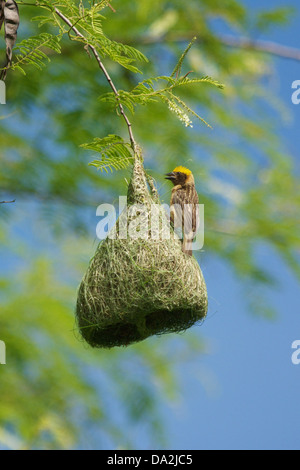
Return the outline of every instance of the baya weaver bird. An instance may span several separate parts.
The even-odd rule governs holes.
[[[196,191],[194,178],[191,171],[184,167],[178,166],[171,172],[166,174],[164,178],[171,181],[174,186],[172,190],[170,205],[170,219],[174,226],[174,229],[178,228],[182,229],[183,236],[182,251],[188,255],[192,256],[192,242],[195,236],[198,225],[199,216],[198,209],[198,195]]]

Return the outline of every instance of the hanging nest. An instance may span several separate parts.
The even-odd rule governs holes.
[[[143,340],[152,335],[184,331],[206,316],[207,310],[207,294],[205,282],[200,268],[196,260],[182,252],[180,240],[171,233],[171,237],[166,238],[166,234],[170,233],[169,222],[164,211],[159,203],[157,192],[151,179],[148,178],[149,190],[144,169],[140,159],[136,158],[127,197],[128,206],[120,216],[113,231],[115,238],[107,238],[100,243],[79,288],[76,313],[78,325],[82,336],[92,347],[110,348],[116,346],[124,346]],[[124,232],[124,228],[129,230],[135,224],[139,225],[140,233],[143,238],[132,238],[122,239],[120,234]],[[159,227],[151,227],[149,220],[151,207],[158,211]],[[138,204],[143,205],[138,213],[133,207]]]

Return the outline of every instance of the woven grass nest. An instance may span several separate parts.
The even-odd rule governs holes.
[[[164,239],[165,230],[170,231],[169,222],[163,210],[159,210],[160,225],[154,237],[149,235],[145,238],[119,238],[119,229],[136,221],[137,215],[131,208],[135,204],[142,204],[147,217],[155,203],[160,208],[157,192],[151,179],[147,179],[141,160],[136,157],[127,196],[128,204],[127,208],[120,216],[114,229],[116,239],[107,238],[99,243],[95,254],[79,287],[76,312],[78,326],[82,336],[92,347],[109,348],[116,346],[125,346],[143,340],[152,335],[184,331],[205,317],[207,312],[207,294],[205,282],[200,268],[195,258],[182,253],[180,240],[173,235],[168,239]]]

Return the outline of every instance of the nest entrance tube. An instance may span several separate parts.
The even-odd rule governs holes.
[[[157,193],[152,183],[148,189],[144,168],[140,159],[136,157],[127,197],[128,206],[121,214],[114,228],[114,237],[107,238],[99,243],[95,254],[79,287],[76,312],[77,322],[82,336],[92,347],[109,348],[116,346],[125,346],[143,340],[152,335],[184,331],[205,317],[207,312],[207,294],[205,282],[200,268],[195,258],[182,253],[180,241],[172,236],[168,239],[164,237],[166,231],[170,232],[169,223],[162,207],[159,203]],[[139,220],[141,232],[148,235],[135,238],[130,236],[130,228],[134,227]],[[149,216],[153,210],[158,211],[159,227],[150,227]],[[120,233],[124,234],[124,228],[128,233],[127,238],[121,238]]]

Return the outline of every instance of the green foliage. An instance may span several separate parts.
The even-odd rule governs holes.
[[[194,37],[185,50],[181,56],[172,73],[171,76],[172,77],[176,76],[176,78],[181,75],[181,71],[183,64],[184,60],[187,54],[195,42],[197,38],[195,37]]]
[[[50,61],[49,56],[42,50],[45,48],[49,50],[53,51],[59,54],[61,52],[60,41],[61,38],[48,33],[41,33],[40,35],[29,38],[24,40],[19,43],[15,49],[15,51],[18,50],[21,54],[17,54],[15,59],[11,67],[12,70],[18,70],[25,74],[24,67],[28,65],[32,65],[41,70],[44,65],[45,65],[45,61]]]
[[[134,73],[142,73],[132,62],[141,61],[148,62],[146,56],[134,47],[111,40],[104,34],[102,23],[105,18],[100,12],[109,5],[109,1],[102,1],[98,3],[90,2],[88,9],[82,0],[76,5],[72,0],[67,0],[63,2],[43,3],[41,7],[51,12],[50,16],[37,16],[32,19],[39,22],[40,27],[50,23],[59,28],[59,35],[55,36],[48,33],[42,33],[38,36],[23,40],[17,47],[22,54],[17,56],[11,70],[19,70],[25,74],[24,66],[31,64],[40,70],[47,56],[41,49],[45,47],[60,54],[60,42],[64,34],[68,34],[70,39],[84,43],[86,51],[89,52],[90,47],[94,47],[101,57],[108,58]],[[222,89],[223,85],[208,76],[191,79],[186,75],[180,77],[184,60],[196,39],[195,36],[181,56],[170,77],[166,76],[160,76],[144,80],[134,87],[132,91],[116,90],[113,85],[113,92],[102,94],[100,100],[114,104],[117,112],[121,111],[120,105],[132,112],[137,105],[144,105],[158,100],[167,105],[170,111],[188,127],[192,127],[192,122],[188,115],[192,115],[209,127],[212,127],[185,103],[183,99],[174,94],[174,90],[185,85],[192,85],[208,83]],[[84,148],[100,152],[102,159],[93,161],[91,165],[101,170],[113,169],[118,170],[126,168],[132,160],[128,144],[117,136],[108,135],[105,139],[95,138],[92,143],[80,145]],[[156,90],[153,84],[163,80],[167,85]],[[111,86],[111,79],[105,71],[106,78]],[[35,5],[40,6],[39,2]]]
[[[144,80],[129,92],[120,89],[117,96],[113,93],[106,93],[101,96],[99,100],[113,104],[117,110],[120,103],[133,114],[137,105],[146,105],[152,102],[160,101],[167,104],[170,111],[172,111],[187,127],[191,125],[189,118],[186,113],[190,114],[194,116],[205,124],[210,127],[208,123],[187,105],[184,101],[174,94],[174,89],[186,85],[193,85],[201,83],[207,83],[222,89],[223,85],[209,77],[205,77],[197,79],[191,79],[187,77],[183,77],[175,79],[167,76],[162,76]],[[160,81],[165,81],[167,85],[161,88],[155,89],[155,83]]]
[[[103,21],[105,18],[100,12],[108,6],[109,2],[105,0],[98,2],[89,2],[87,7],[83,1],[77,2],[70,0],[65,0],[62,2],[42,2],[41,7],[47,9],[51,12],[51,16],[38,16],[33,19],[39,21],[39,25],[42,26],[48,22],[59,28],[60,34],[62,35],[67,33],[72,40],[82,42],[94,46],[102,57],[107,57],[118,64],[134,73],[141,72],[133,63],[140,61],[148,62],[146,56],[138,50],[133,47],[112,40],[107,37],[103,30]],[[67,25],[64,22],[57,14],[57,9],[63,13],[84,37],[80,37]],[[36,5],[39,6],[39,1]]]
[[[278,25],[282,26],[287,24],[290,21],[291,17],[295,12],[294,8],[287,6],[284,7],[279,7],[275,9],[260,12],[257,16],[255,24],[257,29],[265,32],[275,26],[273,25]]]
[[[125,143],[122,138],[116,135],[110,135],[106,137],[101,139],[96,137],[93,142],[88,144],[83,144],[80,146],[86,149],[95,151],[100,153],[102,158],[101,160],[95,160],[90,163],[91,166],[94,166],[102,172],[104,169],[107,173],[109,168],[112,173],[113,169],[118,170],[123,169],[133,162],[133,156],[131,152],[131,148],[129,144]]]

